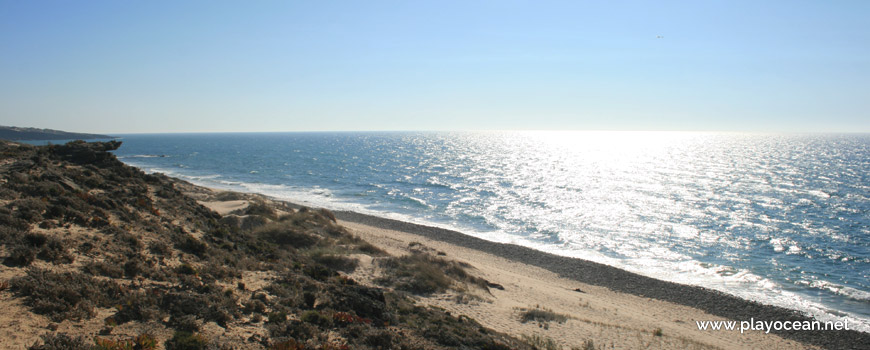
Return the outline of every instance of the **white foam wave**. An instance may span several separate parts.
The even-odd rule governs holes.
[[[808,283],[811,287],[820,289],[824,289],[830,291],[839,295],[842,295],[857,301],[870,301],[870,292],[863,291],[853,288],[825,281],[813,281]]]

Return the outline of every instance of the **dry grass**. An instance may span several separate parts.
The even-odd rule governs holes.
[[[486,280],[470,275],[465,269],[469,266],[426,253],[412,253],[412,254],[399,257],[392,257],[384,259],[379,262],[380,267],[385,268],[385,275],[374,281],[379,284],[396,288],[396,289],[418,294],[428,294],[444,292],[449,289],[463,290],[454,286],[454,282],[465,283],[477,286],[484,289],[488,289]]]
[[[538,322],[543,324],[551,322],[565,323],[569,318],[569,316],[557,313],[550,309],[537,306],[533,308],[520,309],[520,321],[524,323],[531,322]]]

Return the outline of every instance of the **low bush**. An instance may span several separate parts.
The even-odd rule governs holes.
[[[204,243],[198,239],[187,233],[182,233],[177,235],[174,244],[176,248],[184,252],[195,255],[199,257],[205,257],[208,250],[208,245]]]
[[[330,319],[319,312],[314,310],[310,310],[304,312],[300,317],[300,321],[307,323],[324,327],[328,327],[332,324]]]
[[[264,202],[260,201],[256,201],[251,203],[244,209],[242,214],[247,215],[251,215],[260,216],[272,219],[277,219],[277,214],[275,210],[270,206]]]
[[[206,350],[209,343],[207,339],[200,334],[183,331],[176,331],[171,339],[168,339],[164,344],[166,350]]]
[[[266,225],[254,230],[254,235],[266,241],[283,246],[290,246],[296,248],[303,248],[315,245],[321,238],[307,233],[298,227],[284,222],[277,222]]]
[[[33,312],[47,316],[56,322],[71,319],[75,320],[92,317],[94,313],[94,307],[110,307],[118,303],[123,295],[122,289],[115,282],[98,280],[86,275],[75,272],[56,273],[40,269],[29,269],[26,276],[13,278],[10,282],[11,289],[18,295],[25,298],[24,303],[32,308]]]
[[[568,316],[561,314],[556,313],[549,309],[536,307],[535,308],[521,309],[520,316],[520,320],[524,323],[535,321],[535,322],[544,323],[553,322],[564,323],[568,318]]]
[[[148,246],[148,250],[155,255],[167,258],[172,258],[172,250],[169,245],[162,241],[152,241]]]
[[[215,199],[219,201],[225,201],[242,200],[247,199],[248,195],[239,192],[227,191],[223,191],[225,192],[220,192],[215,195]]]
[[[304,343],[300,343],[293,339],[288,339],[290,340],[286,340],[274,343],[267,349],[271,350],[305,350],[306,348]]]
[[[535,334],[530,336],[526,335],[523,335],[523,340],[536,349],[545,350],[560,350],[563,348],[555,342],[552,338],[539,335]]]
[[[37,258],[46,261],[58,264],[67,263],[72,263],[74,258],[67,250],[67,243],[57,237],[40,233],[28,233],[23,235],[19,232],[9,233],[8,240],[4,242],[9,247],[10,253],[4,261],[4,264],[11,266],[27,266]]]
[[[333,250],[325,249],[316,249],[307,253],[314,261],[332,269],[349,273],[353,272],[358,267],[359,262],[356,258],[351,258]]]
[[[168,326],[178,331],[192,332],[197,332],[201,329],[199,323],[196,318],[192,315],[173,315],[167,322]]]
[[[154,295],[147,293],[138,293],[126,296],[122,302],[115,306],[118,310],[111,318],[118,324],[123,324],[132,321],[144,322],[161,318],[163,314],[159,308],[159,300]]]
[[[91,350],[94,348],[91,343],[85,338],[81,336],[75,337],[62,333],[48,333],[41,335],[41,344],[37,343],[32,345],[27,348],[29,350]]]
[[[108,263],[104,261],[93,261],[86,264],[82,267],[82,271],[92,275],[109,277],[112,278],[120,278],[124,276],[124,271],[120,265],[115,263]]]
[[[380,261],[379,265],[386,270],[385,276],[375,279],[376,283],[412,293],[423,294],[439,293],[451,288],[454,280],[459,282],[468,283],[487,289],[487,281],[470,275],[465,270],[466,266],[459,263],[425,253],[415,253],[399,257],[391,257]]]
[[[16,245],[11,247],[9,255],[5,260],[4,258],[4,264],[8,266],[28,266],[35,260],[36,256],[36,251],[30,247],[23,245]]]

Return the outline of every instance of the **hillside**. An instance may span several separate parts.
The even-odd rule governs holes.
[[[17,141],[22,140],[69,140],[78,139],[82,140],[97,139],[111,139],[115,137],[107,135],[82,133],[67,132],[58,130],[22,127],[18,127],[0,126],[0,139]]]
[[[474,275],[466,266],[425,251],[396,258],[356,237],[337,224],[330,211],[288,207],[254,195],[218,193],[222,200],[244,199],[248,204],[222,216],[178,189],[195,187],[160,175],[150,175],[121,163],[111,153],[121,142],[91,143],[79,142],[39,147],[0,141],[0,309],[0,348],[57,349],[125,348],[207,349],[532,349],[530,344],[485,328],[475,320],[416,303],[414,297],[448,290],[488,290],[488,282]],[[379,268],[386,271],[374,286],[362,285],[349,276],[363,258],[376,261]]]

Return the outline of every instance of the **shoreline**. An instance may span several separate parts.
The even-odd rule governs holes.
[[[402,232],[453,245],[483,252],[509,260],[544,269],[570,280],[640,297],[663,301],[694,308],[716,316],[738,321],[758,320],[771,321],[817,321],[812,317],[803,315],[799,311],[763,304],[711,289],[665,281],[641,275],[614,267],[582,259],[561,256],[518,245],[488,241],[456,231],[348,211],[335,211],[336,219],[382,229]],[[870,344],[870,334],[854,330],[784,331],[770,333],[806,344],[835,349],[852,348],[857,344]],[[293,202],[282,201],[294,206],[299,206]]]

